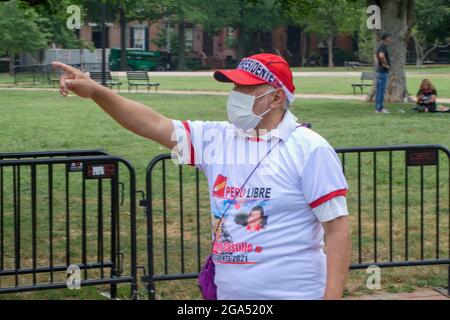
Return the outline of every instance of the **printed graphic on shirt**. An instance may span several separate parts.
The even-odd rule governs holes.
[[[220,197],[224,197],[226,182],[227,182],[227,178],[221,175],[219,175],[216,180],[213,189],[213,196]]]
[[[262,205],[257,205],[252,208],[249,213],[241,212],[235,215],[234,220],[235,223],[244,227],[246,231],[253,232],[257,232],[263,230],[267,222],[268,217],[264,215],[264,209]]]
[[[213,248],[213,258],[216,263],[229,264],[254,264],[262,261],[263,246],[259,245],[253,235],[260,234],[265,231],[267,225],[269,220],[267,209],[270,203],[270,198],[271,188],[261,187],[240,188],[229,184],[228,178],[222,175],[218,175],[213,186],[212,194],[216,201],[213,211],[214,219],[214,230],[216,230],[215,241]],[[221,220],[221,216],[227,209],[227,211]]]

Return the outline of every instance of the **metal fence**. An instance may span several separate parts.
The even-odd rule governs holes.
[[[61,72],[53,69],[51,64],[36,64],[34,65],[20,65],[14,66],[13,72],[14,84],[17,85],[51,85],[55,86],[59,81],[59,77]],[[70,65],[84,72],[101,71],[102,63],[83,63],[79,64],[72,64]],[[107,62],[106,67],[106,71],[109,71],[109,65]]]
[[[450,274],[450,154],[449,148],[438,145],[403,145],[397,146],[358,148],[337,148],[349,186],[349,192],[347,199],[353,232],[352,237],[353,248],[351,269],[362,269],[374,265],[385,267],[448,265]],[[148,297],[155,300],[156,282],[167,280],[192,279],[197,278],[203,261],[209,253],[211,237],[211,224],[209,206],[209,196],[203,176],[198,169],[186,168],[173,164],[169,154],[156,157],[148,164],[146,180],[147,199],[140,203],[145,207],[147,218],[148,275],[141,279],[147,283]]]
[[[12,153],[0,153],[0,293],[13,293],[67,287],[68,268],[74,267],[80,271],[80,286],[108,285],[112,299],[117,296],[118,285],[124,283],[130,285],[130,298],[137,298],[136,181],[134,169],[126,159],[113,156],[101,150],[75,150],[67,151]],[[445,147],[438,145],[399,146],[337,149],[350,189],[347,197],[353,231],[352,269],[362,269],[372,265],[383,267],[450,265],[450,151]],[[205,177],[197,169],[176,165],[168,154],[153,159],[147,167],[146,191],[140,204],[145,207],[147,218],[147,274],[141,280],[146,283],[149,299],[155,299],[157,281],[196,278],[211,246],[211,225],[208,190]]]
[[[116,297],[118,284],[127,282],[130,286],[130,297],[136,298],[136,236],[135,171],[128,161],[120,157],[112,156],[101,150],[77,150],[71,151],[11,153],[0,153],[0,293],[14,293],[47,289],[68,288],[68,270],[74,271],[73,285],[87,286],[100,285],[109,285],[111,299]]]

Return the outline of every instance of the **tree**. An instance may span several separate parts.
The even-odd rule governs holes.
[[[178,36],[177,34],[173,32],[169,31],[168,33],[166,29],[160,29],[157,34],[156,38],[152,39],[152,43],[159,47],[160,48],[165,48],[169,52],[178,52]],[[169,23],[168,19],[166,23]],[[172,31],[172,25],[170,28],[171,28]]]
[[[219,16],[214,14],[215,10],[210,9],[220,2],[216,0],[209,1],[199,0],[160,0],[156,1],[140,0],[143,2],[140,8],[144,8],[140,18],[145,20],[165,18],[169,20],[174,21],[177,27],[177,38],[175,42],[177,51],[178,61],[177,70],[186,70],[186,40],[185,25],[186,21],[199,24],[212,25],[209,23],[215,19],[220,20]],[[219,5],[226,6],[221,0]],[[153,17],[149,19],[149,13]]]
[[[230,27],[236,32],[237,36],[235,43],[237,60],[241,59],[248,54],[251,50],[249,45],[253,45],[257,44],[257,33],[271,32],[274,27],[285,24],[287,18],[282,9],[283,4],[281,1],[271,0],[229,0],[225,2],[221,0],[210,0],[202,15],[197,17],[197,21],[208,31],[212,33],[220,30],[226,27]]]
[[[42,18],[38,22],[40,29],[47,33],[49,42],[55,46],[60,45],[66,48],[78,48],[84,45],[77,37],[74,31],[67,28],[66,23],[67,17],[66,8],[72,4],[73,4],[73,0],[47,0],[35,6],[36,13]]]
[[[15,55],[24,52],[28,52],[33,53],[40,49],[46,48],[50,34],[43,31],[39,28],[40,23],[43,23],[42,19],[33,8],[29,7],[26,3],[16,0],[0,3],[0,51],[9,55],[9,71],[12,76],[13,71]]]
[[[162,0],[163,15],[168,19],[174,21],[177,26],[177,41],[176,39],[178,61],[177,70],[187,70],[186,59],[186,34],[185,25],[186,21],[193,23],[208,25],[211,25],[211,21],[218,17],[215,13],[214,9],[218,1],[216,0],[209,1],[199,0]],[[227,6],[227,2],[221,1],[221,5],[225,7]],[[222,12],[222,14],[226,16],[226,13]]]
[[[450,0],[417,0],[415,13],[417,22],[412,31],[412,37],[415,43],[416,55],[416,63],[417,67],[421,67],[430,54],[439,47],[446,47],[450,45]]]
[[[407,44],[413,27],[415,22],[415,0],[377,0],[375,4],[379,6],[381,10],[381,30],[378,30],[376,38],[377,44],[380,39],[380,35],[384,32],[388,32],[393,35],[391,45],[389,46],[390,60],[391,60],[389,82],[386,91],[385,99],[390,102],[401,102],[408,96],[406,84],[406,75],[404,69],[406,61]],[[375,97],[376,89],[374,85],[367,98],[368,101],[372,101]],[[374,4],[372,0],[368,0],[368,4]]]
[[[314,33],[326,41],[328,50],[328,67],[334,67],[333,43],[336,36],[342,34],[351,33],[358,29],[361,18],[361,7],[359,1],[345,0],[317,0],[315,3],[315,7],[306,12],[291,10],[290,14],[295,23],[305,28],[308,33]],[[308,5],[307,1],[304,5]]]
[[[165,12],[164,3],[163,1],[153,0],[113,0],[118,6],[119,21],[121,32],[121,70],[127,70],[126,57],[126,30],[127,22],[131,20],[146,21],[151,23],[163,17]]]
[[[160,19],[164,14],[163,5],[165,1],[151,0],[79,0],[80,4],[83,6],[86,17],[90,22],[101,24],[102,10],[101,2],[105,2],[105,19],[109,22],[118,22],[120,27],[120,48],[121,46],[120,70],[127,70],[126,47],[126,30],[128,22],[134,20],[151,22]]]
[[[362,61],[372,64],[375,63],[374,54],[374,43],[376,35],[374,31],[367,28],[366,19],[361,19],[360,27],[358,33],[358,58]]]

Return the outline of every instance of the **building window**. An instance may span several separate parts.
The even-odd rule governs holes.
[[[234,28],[230,27],[227,27],[226,30],[226,48],[230,49],[234,48],[235,44],[235,36],[236,32]]]
[[[194,43],[194,28],[190,26],[187,26],[185,29],[185,41],[186,51],[193,51]]]
[[[130,28],[131,35],[130,37],[131,43],[131,47],[137,49],[146,50],[147,46],[147,38],[146,36],[147,32],[147,28],[143,26],[136,26]]]
[[[92,41],[96,49],[97,48],[102,48],[102,31],[101,27],[95,26],[93,26],[92,29]],[[110,47],[109,46],[109,29],[107,26],[105,31],[106,35],[106,48]]]

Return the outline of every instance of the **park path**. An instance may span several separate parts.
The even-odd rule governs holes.
[[[299,99],[314,99],[337,100],[349,100],[364,101],[366,97],[365,95],[348,95],[326,94],[295,94],[295,97]],[[159,90],[159,93],[163,94],[184,95],[204,95],[223,96],[227,96],[229,92],[213,91],[173,90]],[[5,87],[0,87],[0,91],[38,91],[57,92],[60,90],[53,88],[27,88]],[[154,91],[150,93],[144,90],[134,91],[133,89],[130,93],[132,94],[155,94]],[[450,98],[438,98],[438,103],[450,103]],[[128,93],[127,89],[119,91],[115,90],[116,92],[123,93]]]

